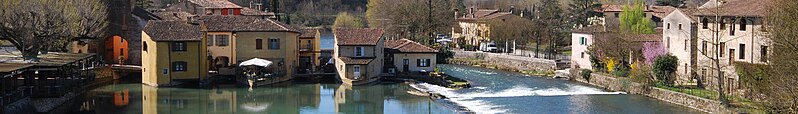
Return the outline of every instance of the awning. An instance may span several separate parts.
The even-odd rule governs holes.
[[[267,67],[271,65],[273,63],[270,61],[266,60],[257,58],[253,58],[253,59],[248,60],[240,63],[239,66],[256,66]]]

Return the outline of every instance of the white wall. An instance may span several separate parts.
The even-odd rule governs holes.
[[[588,51],[588,46],[590,46],[593,42],[593,35],[589,34],[579,33],[572,33],[571,44],[572,51],[571,56],[572,66],[577,66],[581,69],[588,69],[592,70],[590,59],[590,56],[587,51]],[[585,38],[586,40],[586,44],[580,44],[580,38]]]

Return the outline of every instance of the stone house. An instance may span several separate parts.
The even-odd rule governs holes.
[[[364,85],[379,80],[383,69],[384,61],[384,43],[385,39],[383,36],[383,32],[381,29],[367,28],[339,28],[334,30],[334,34],[335,40],[333,57],[339,78],[344,84],[355,85]]]
[[[600,25],[604,25],[619,26],[620,22],[620,15],[625,5],[611,4],[607,4],[609,5],[603,5],[598,9],[596,11],[601,13],[605,16],[599,18],[599,20],[602,20]],[[663,26],[662,22],[662,18],[663,18],[671,12],[676,9],[676,8],[669,6],[653,6],[645,5],[643,10],[645,14],[645,18],[647,18],[651,19],[652,25],[656,25],[653,27],[661,27]]]
[[[150,21],[146,26],[142,32],[142,60],[144,60],[142,64],[142,83],[152,86],[166,86],[176,84],[177,81],[202,80],[207,79],[208,75],[208,63],[207,59],[208,51],[203,45],[205,41],[203,39],[204,33],[200,31],[200,24],[183,21]]]
[[[585,27],[573,30],[571,34],[571,50],[572,52],[570,56],[572,68],[575,68],[592,70],[592,66],[590,59],[590,54],[588,51],[588,47],[593,44],[594,40],[594,34],[599,33],[606,32],[603,26],[595,25],[591,26]]]
[[[478,46],[482,42],[490,41],[490,36],[491,30],[490,26],[488,22],[495,19],[501,19],[503,20],[509,18],[521,18],[520,16],[514,15],[510,12],[508,12],[497,10],[480,9],[475,11],[474,8],[470,8],[467,14],[456,18],[458,22],[458,26],[452,28],[453,34],[452,32],[454,44],[464,44],[458,47],[462,47],[466,45],[473,46]],[[453,30],[455,29],[461,29],[459,30]]]
[[[406,39],[400,39],[398,40],[389,40],[385,41],[385,67],[387,68],[387,72],[391,74],[391,70],[396,72],[411,73],[413,72],[420,73],[432,72],[437,66],[436,62],[437,50],[423,45],[419,43]]]
[[[716,75],[719,73],[711,70],[715,65],[712,58],[718,57],[721,66],[723,66],[721,73],[726,77],[720,81],[724,81],[724,90],[733,92],[737,89],[740,89],[739,83],[740,79],[735,70],[734,63],[738,62],[758,64],[767,64],[767,56],[772,52],[769,51],[770,40],[766,38],[767,34],[762,27],[764,16],[766,10],[764,6],[768,5],[771,0],[758,1],[752,0],[742,0],[723,2],[719,2],[713,0],[696,9],[685,9],[671,13],[665,21],[673,26],[671,29],[666,29],[662,39],[668,47],[669,52],[675,55],[680,59],[680,67],[677,74],[681,75],[679,80],[683,83],[696,79],[703,79],[701,83],[710,88],[716,88],[718,81]],[[690,61],[681,61],[682,59]]]
[[[186,0],[173,5],[166,8],[165,11],[170,12],[185,12],[189,13],[193,15],[225,15],[246,16],[255,17],[263,19],[276,19],[275,13],[262,10],[259,4],[253,5],[249,7],[243,7],[235,4],[227,0]]]
[[[321,49],[320,45],[321,41],[320,42],[321,34],[319,29],[306,28],[301,30],[302,34],[299,37],[299,50],[300,54],[299,59],[300,64],[299,65],[301,71],[305,71],[305,73],[309,73],[320,69],[318,67],[322,64],[321,57]]]

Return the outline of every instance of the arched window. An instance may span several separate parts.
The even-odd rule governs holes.
[[[143,44],[142,45],[142,49],[143,51],[147,51],[148,50],[148,46],[146,42],[142,42]]]
[[[701,21],[702,25],[702,29],[708,29],[708,19],[707,18],[703,18]]]
[[[748,22],[749,20],[744,18],[740,20],[740,29],[738,30],[742,31],[746,31],[747,30],[747,26],[749,22]]]

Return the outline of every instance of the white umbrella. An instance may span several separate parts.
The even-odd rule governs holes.
[[[253,65],[256,66],[267,67],[271,65],[273,63],[270,61],[266,60],[257,58],[253,58],[253,59],[248,60],[240,63],[239,66],[249,66]]]

